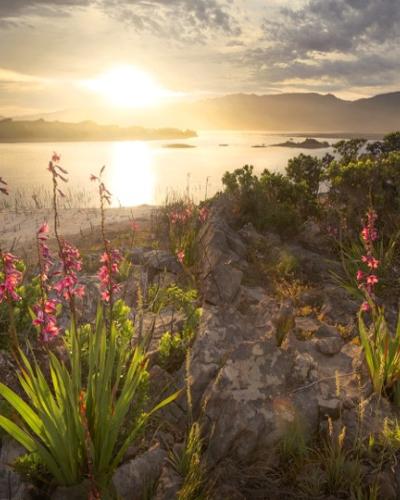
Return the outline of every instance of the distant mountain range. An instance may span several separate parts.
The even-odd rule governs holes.
[[[378,134],[400,129],[400,91],[352,101],[340,99],[331,94],[323,95],[315,93],[289,93],[273,95],[235,94],[192,102],[181,102],[158,108],[135,110],[114,110],[110,108],[72,109],[44,115],[35,115],[35,118],[57,119],[71,121],[94,120],[100,123],[117,123],[132,124],[149,127],[174,127],[196,129],[221,129],[264,130],[278,132],[307,133],[311,135],[318,133],[343,133]]]
[[[354,101],[348,101],[340,99],[332,95],[322,95],[314,93],[304,94],[256,95],[239,94],[205,100],[180,107],[180,112],[186,114],[186,126],[198,129],[203,128],[214,128],[255,129],[276,131],[299,132],[337,132],[382,133],[400,129],[400,92],[397,92]]]

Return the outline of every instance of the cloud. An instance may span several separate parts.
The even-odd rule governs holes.
[[[287,6],[281,8],[276,16],[264,19],[262,25],[263,35],[258,48],[249,48],[242,55],[241,63],[247,62],[254,79],[262,83],[278,83],[292,80],[327,79],[331,78],[337,88],[352,85],[366,86],[388,84],[398,81],[398,71],[400,67],[400,8],[398,0],[310,0],[298,8]]]
[[[86,7],[95,1],[93,0],[19,0],[1,0],[0,5],[0,19],[12,19],[22,15],[36,14],[41,15],[53,15],[68,14],[68,9],[79,7]]]
[[[237,20],[228,12],[234,0],[34,0],[0,0],[0,21],[14,23],[32,15],[41,17],[70,15],[78,7],[85,8],[91,6],[97,7],[101,11],[140,32],[149,32],[160,37],[173,37],[177,40],[190,40],[195,41],[199,34],[203,37],[215,31],[235,35],[240,35],[240,27]]]
[[[219,0],[112,0],[103,0],[101,4],[103,9],[112,16],[138,31],[149,32],[153,35],[187,41],[201,41],[210,34],[216,31],[227,34],[237,36],[242,32],[237,20],[228,10],[233,1]]]

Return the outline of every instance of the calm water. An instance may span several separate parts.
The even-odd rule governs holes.
[[[0,175],[6,179],[14,192],[18,190],[29,198],[33,192],[50,188],[50,176],[45,167],[53,150],[61,154],[62,160],[61,165],[69,171],[69,188],[73,191],[82,191],[93,192],[95,186],[89,182],[89,174],[98,172],[102,165],[106,165],[105,180],[114,197],[114,206],[126,206],[161,203],[170,192],[182,193],[190,191],[190,195],[197,199],[204,198],[206,189],[209,195],[213,194],[221,188],[221,178],[225,171],[231,171],[246,164],[253,164],[257,173],[266,168],[275,171],[283,171],[288,159],[300,153],[322,156],[332,149],[306,150],[278,147],[252,148],[251,145],[262,144],[269,145],[286,141],[287,137],[274,136],[259,132],[219,132],[200,132],[198,138],[182,141],[146,141],[58,143],[39,143],[0,144]],[[185,149],[170,149],[162,147],[169,142],[193,144],[197,148]],[[330,144],[338,139],[327,139]],[[229,144],[222,148],[220,144]]]

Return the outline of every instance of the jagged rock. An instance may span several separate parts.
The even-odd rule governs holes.
[[[320,325],[318,329],[315,333],[314,338],[320,339],[333,338],[340,338],[340,335],[336,327],[324,323]]]
[[[149,250],[142,247],[136,247],[132,249],[131,249],[128,254],[127,256],[131,263],[135,265],[141,265],[144,263],[145,257],[145,253]]]
[[[298,413],[304,416],[311,428],[317,424],[317,406],[313,394],[307,393],[307,399],[290,394],[291,378],[293,363],[292,353],[278,349],[273,339],[263,342],[243,342],[234,350],[218,374],[217,381],[211,385],[205,397],[207,404],[205,411],[208,422],[212,422],[212,430],[207,454],[212,463],[218,461],[227,455],[235,456],[241,459],[245,459],[255,455],[260,451],[273,445],[285,431],[285,424],[293,420]]]
[[[90,483],[87,479],[81,483],[77,485],[68,487],[62,486],[64,487],[57,487],[51,496],[51,500],[86,500],[90,491]]]
[[[168,252],[163,250],[151,250],[145,252],[143,256],[143,262],[148,268],[158,272],[167,271],[174,274],[181,274],[181,267],[178,262],[176,257]]]
[[[322,306],[324,299],[323,291],[314,287],[313,289],[308,289],[301,292],[298,299],[300,304],[305,306],[318,307]]]
[[[204,281],[203,292],[203,299],[210,304],[231,303],[236,297],[239,291],[243,276],[243,271],[234,268],[227,263],[221,263],[216,267]]]
[[[249,222],[244,225],[239,232],[239,235],[249,244],[253,246],[257,246],[261,244],[266,244],[267,239],[262,234],[258,233],[251,222]]]
[[[314,319],[309,317],[295,317],[295,332],[298,337],[302,339],[306,339],[310,337],[317,332],[320,326],[320,323]]]
[[[154,485],[160,476],[163,463],[167,456],[167,452],[156,445],[145,453],[134,459],[120,466],[114,474],[112,480],[117,493],[121,499],[132,500],[142,500],[147,489]]]
[[[27,499],[29,490],[28,486],[23,483],[19,475],[15,473],[11,466],[16,459],[26,453],[26,450],[14,440],[8,437],[3,437],[1,442],[0,459],[0,500],[12,499],[13,500],[20,500]]]
[[[320,398],[318,402],[318,405],[321,417],[336,419],[340,416],[341,405],[341,401],[339,399],[335,398],[327,400]]]
[[[340,337],[326,337],[328,338],[317,339],[315,342],[316,349],[323,354],[330,356],[338,354],[343,346],[343,342]]]
[[[245,309],[258,304],[262,301],[266,294],[265,290],[261,287],[248,287],[242,285],[240,289],[240,308]]]
[[[326,285],[324,288],[324,304],[320,312],[326,317],[334,322],[347,323],[355,317],[358,311],[359,306],[349,295],[345,290],[337,286],[331,285]]]
[[[162,469],[161,475],[159,479],[157,488],[155,496],[155,500],[171,500],[177,498],[177,495],[182,485],[182,478],[172,467],[168,466],[164,466]]]
[[[293,369],[292,373],[292,377],[296,382],[300,383],[304,383],[310,379],[310,374],[315,366],[315,362],[311,355],[307,353],[299,353],[295,356]]]

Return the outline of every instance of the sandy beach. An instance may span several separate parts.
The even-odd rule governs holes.
[[[34,240],[36,231],[43,222],[48,222],[52,228],[53,218],[53,213],[51,209],[38,209],[29,211],[4,211],[0,212],[0,239],[2,248],[6,249],[30,246]],[[59,214],[60,218],[60,225],[63,236],[84,236],[93,233],[94,230],[100,226],[100,210],[96,208],[89,208],[85,209],[62,209]],[[148,205],[124,208],[112,208],[106,209],[106,226],[111,227],[123,224],[133,220],[139,223],[148,222],[155,207]]]

